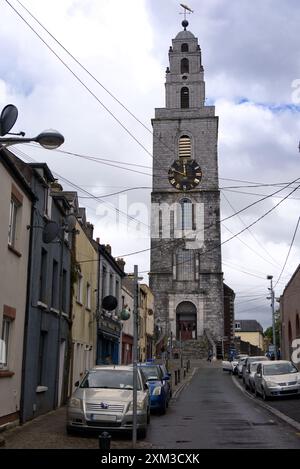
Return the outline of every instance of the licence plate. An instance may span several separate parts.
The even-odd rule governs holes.
[[[117,420],[117,416],[111,415],[103,415],[91,414],[91,420],[94,421],[111,422],[115,422]]]

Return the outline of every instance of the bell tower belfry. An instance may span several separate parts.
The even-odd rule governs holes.
[[[223,277],[221,263],[220,228],[220,198],[218,182],[218,158],[217,154],[218,122],[214,106],[205,106],[205,85],[200,46],[196,37],[187,29],[188,23],[185,19],[182,23],[184,29],[177,34],[169,50],[169,65],[166,70],[166,97],[165,108],[155,108],[155,117],[152,121],[153,129],[153,176],[152,197],[150,286],[154,294],[157,323],[165,333],[183,341],[198,340],[205,335],[216,342],[223,337]]]

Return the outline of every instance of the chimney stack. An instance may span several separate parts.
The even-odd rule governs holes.
[[[111,245],[107,244],[105,247],[105,249],[111,256]]]
[[[126,263],[123,258],[118,258],[117,257],[116,262],[119,266],[122,271],[124,272],[125,265]]]

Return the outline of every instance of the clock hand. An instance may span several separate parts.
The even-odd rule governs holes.
[[[172,167],[172,171],[184,176],[186,176],[186,173],[183,173],[173,168]]]

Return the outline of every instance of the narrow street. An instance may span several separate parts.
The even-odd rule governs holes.
[[[165,416],[152,415],[146,440],[138,440],[137,448],[177,449],[252,448],[270,449],[275,448],[285,449],[300,448],[300,433],[259,405],[257,400],[249,397],[237,387],[230,375],[222,371],[219,363],[210,363],[202,361],[198,366],[193,375],[190,375],[183,389],[171,402]],[[82,449],[98,449],[98,435],[78,436],[70,436],[65,433],[65,408],[61,408],[56,411],[39,417],[23,426],[5,432],[5,448],[15,448]],[[112,434],[111,449],[131,449],[130,435]],[[270,405],[278,407],[283,411],[288,408],[291,417],[294,409],[299,409],[299,400],[295,399],[271,401]]]
[[[288,425],[281,421],[265,409],[259,406],[254,399],[250,399],[241,392],[232,381],[231,376],[223,372],[219,366],[208,363],[196,371],[191,381],[181,393],[176,401],[172,403],[166,416],[162,418],[153,415],[148,440],[154,447],[165,448],[195,448],[200,449],[211,448],[261,448],[265,449],[272,448],[300,448],[300,435]],[[289,405],[299,406],[299,400],[291,400]]]

